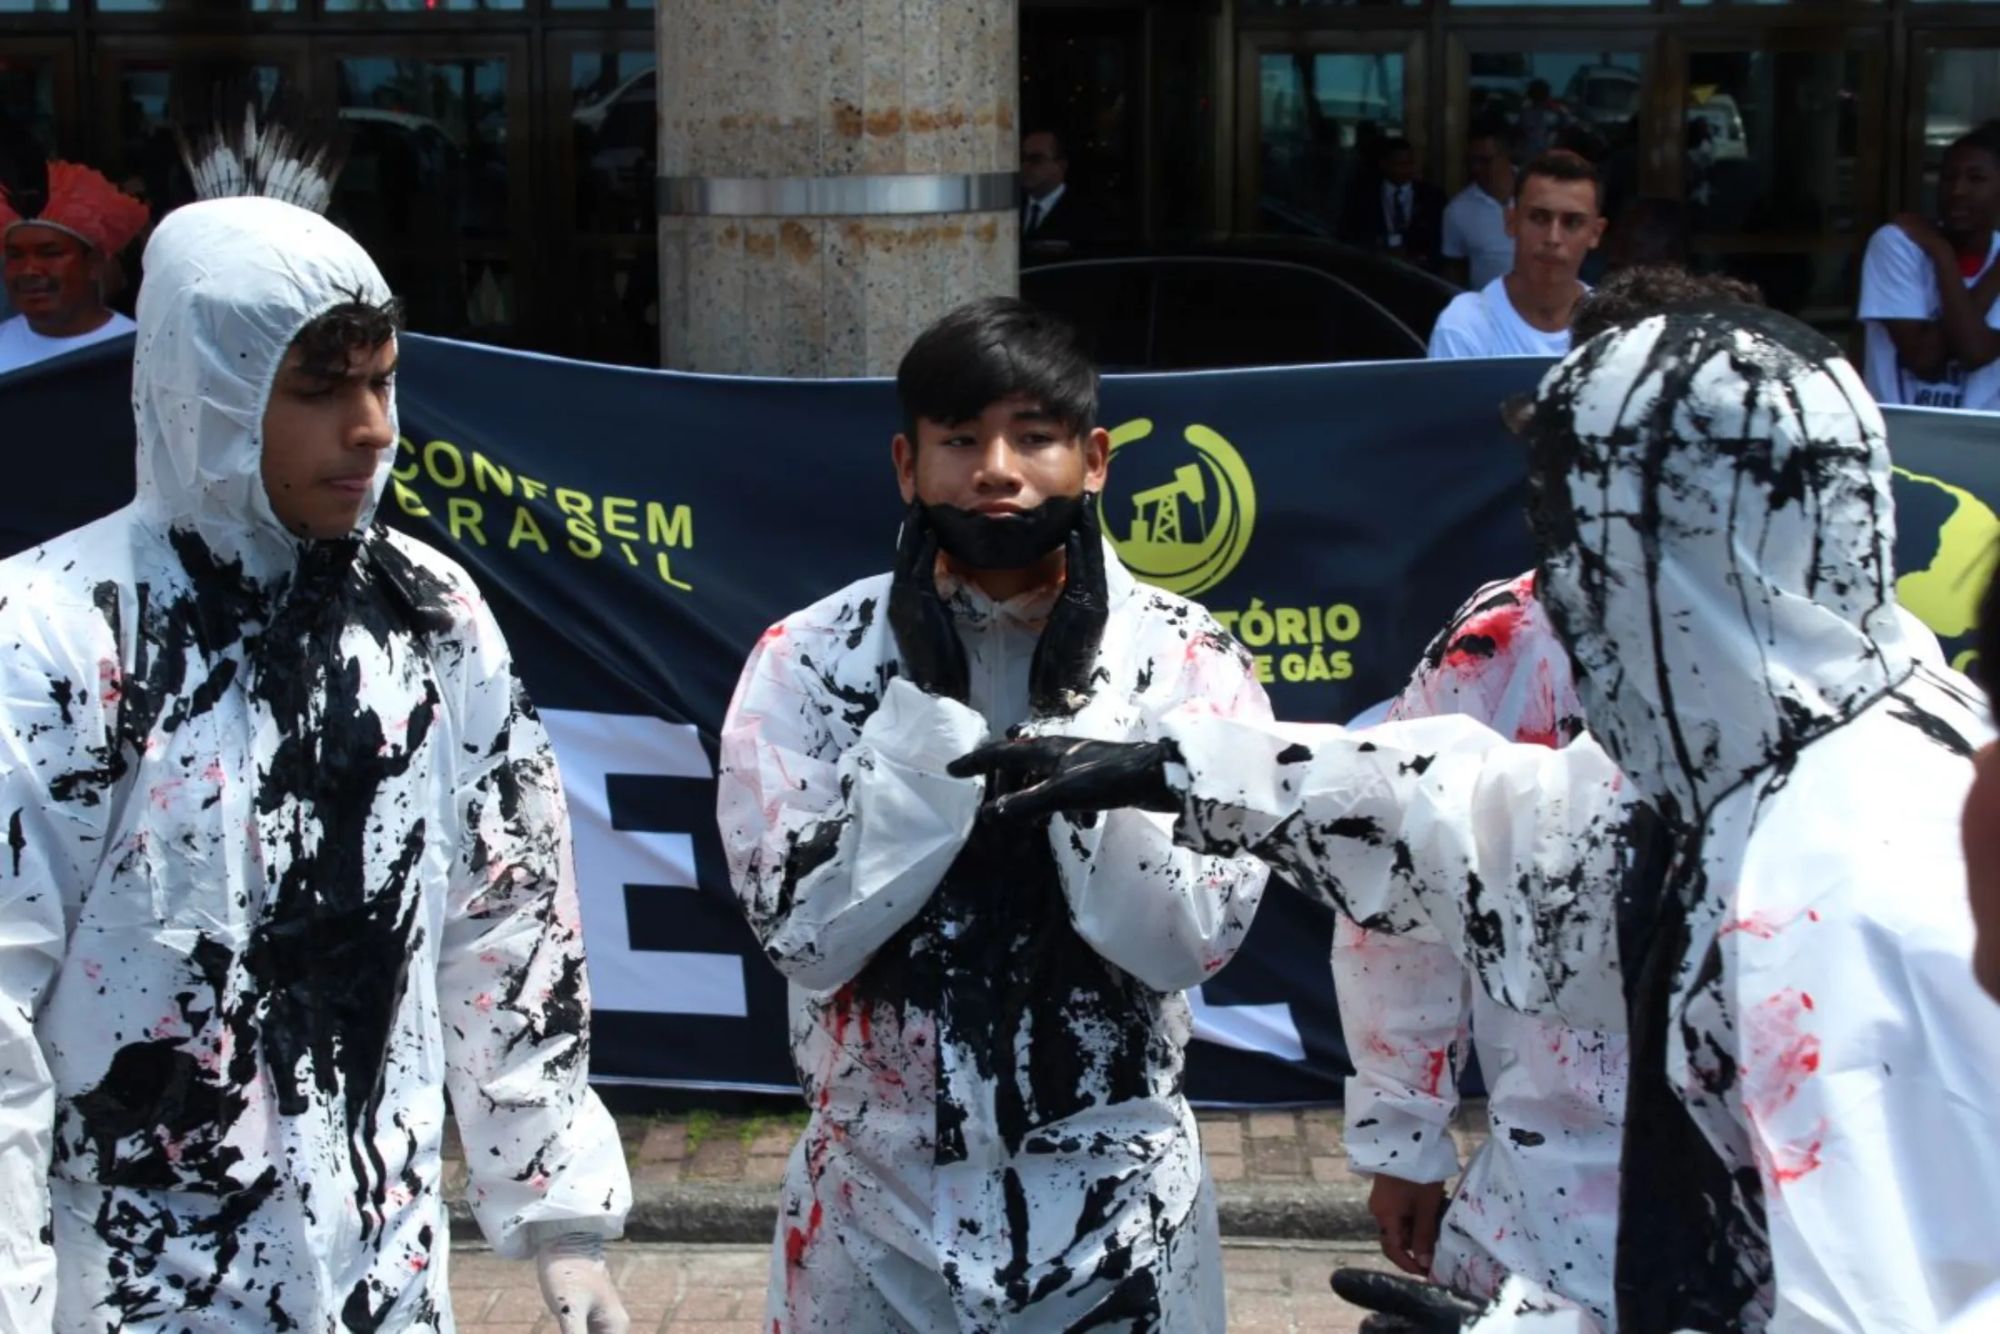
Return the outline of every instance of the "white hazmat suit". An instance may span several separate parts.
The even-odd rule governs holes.
[[[389,297],[376,267],[349,237],[313,214],[268,199],[195,203],[168,216],[149,245],[135,366],[138,496],[129,507],[0,565],[0,922],[0,1063],[6,1082],[0,1120],[0,1324],[10,1330],[449,1330],[448,1232],[438,1179],[447,1090],[467,1153],[472,1209],[500,1255],[524,1256],[545,1232],[617,1235],[630,1192],[614,1125],[587,1086],[588,999],[564,806],[553,757],[486,606],[462,569],[422,544],[366,524],[347,540],[300,542],[278,524],[260,478],[262,414],[281,360],[301,327],[336,305]]]
[[[769,1303],[773,1331],[1141,1330],[1222,1332],[1223,1296],[1213,1196],[1181,1081],[1190,1017],[1182,992],[1219,971],[1243,940],[1267,872],[1256,860],[1200,856],[1173,845],[1170,817],[1135,811],[997,828],[981,815],[984,779],[948,777],[945,764],[1029,716],[1030,665],[1051,592],[995,603],[971,586],[938,580],[969,664],[969,704],[926,693],[899,675],[887,575],[858,582],[772,627],[749,658],[723,731],[719,820],[737,892],[770,958],[791,979],[793,1055],[812,1116],[785,1178]],[[1243,651],[1196,605],[1136,584],[1106,547],[1107,616],[1086,705],[1059,727],[1115,740],[1145,739],[1145,720],[1186,705],[1262,722],[1270,713]]]
[[[1357,1074],[1347,1082],[1345,1145],[1352,1169],[1419,1182],[1442,1182],[1458,1171],[1457,1153],[1446,1124],[1457,1106],[1456,1053],[1462,1049],[1467,1019],[1487,1085],[1491,1138],[1469,1164],[1443,1218],[1432,1272],[1436,1280],[1462,1292],[1491,1297],[1513,1273],[1581,1304],[1609,1328],[1627,1059],[1625,1031],[1576,1026],[1560,1011],[1525,1013],[1498,1003],[1450,947],[1435,939],[1364,930],[1342,915],[1336,923],[1333,969],[1342,1027]],[[1583,720],[1566,655],[1536,597],[1533,573],[1481,587],[1438,636],[1387,716],[1391,721],[1462,713],[1519,743],[1558,747],[1582,734]]]
[[[1562,751],[1513,746],[1462,719],[1423,719],[1345,736],[1330,728],[1289,736],[1208,718],[1168,721],[1187,770],[1183,838],[1210,851],[1257,851],[1299,881],[1327,883],[1362,924],[1437,930],[1501,1002],[1525,1010],[1553,1005],[1579,1024],[1616,1029],[1623,1012],[1610,944],[1621,866],[1639,847],[1634,792],[1664,817],[1672,860],[1660,895],[1621,910],[1642,919],[1632,973],[1631,1064],[1617,1280],[1621,1329],[1933,1330],[2000,1274],[2000,1205],[1979,1184],[2000,1179],[2000,1012],[1975,984],[1957,819],[1988,724],[1956,679],[1922,661],[1894,604],[1889,469],[1880,414],[1832,345],[1780,315],[1735,308],[1652,318],[1599,336],[1549,373],[1534,418],[1541,597],[1575,656],[1591,733]]]

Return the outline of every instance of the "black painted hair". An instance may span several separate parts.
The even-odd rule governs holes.
[[[1078,437],[1096,427],[1099,376],[1072,328],[1058,317],[1015,298],[995,296],[977,300],[957,308],[926,329],[914,342],[898,368],[896,380],[906,433],[914,442],[918,418],[951,424],[975,418],[996,402],[1016,395],[1031,398]]]
[[[1989,703],[1996,711],[2000,711],[2000,565],[1996,567],[1980,602],[1975,646],[1978,654],[1975,672],[1977,679],[1988,695]]]
[[[380,305],[357,299],[344,302],[309,322],[291,343],[302,352],[301,369],[311,374],[335,376],[345,375],[355,350],[375,351],[391,340],[403,328],[404,310],[401,298],[392,298]]]
[[[1579,302],[1571,321],[1572,345],[1579,346],[1607,329],[1675,308],[1736,304],[1756,306],[1764,304],[1762,293],[1755,285],[1722,274],[1697,274],[1676,265],[1636,265],[1613,272]]]
[[[1595,166],[1580,154],[1566,149],[1555,149],[1546,152],[1528,162],[1517,175],[1516,200],[1523,194],[1530,179],[1540,177],[1563,182],[1588,181],[1593,185],[1599,209],[1603,206],[1603,184]]]
[[[2000,120],[1987,120],[1952,142],[1946,150],[1948,154],[1967,149],[1982,151],[2000,164]]]

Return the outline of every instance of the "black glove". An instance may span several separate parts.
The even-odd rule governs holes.
[[[964,702],[969,694],[969,671],[964,649],[949,610],[944,606],[936,585],[938,541],[920,503],[910,504],[901,530],[888,605],[888,615],[904,677],[931,694]]]
[[[1016,789],[995,799],[992,807],[995,817],[1024,820],[1059,812],[1086,812],[1134,808],[1165,812],[1178,812],[1183,801],[1167,780],[1166,765],[1179,759],[1178,749],[1170,742],[1121,743],[1052,736],[995,742],[950,762],[946,771],[955,777],[986,775],[1000,787]]]
[[[1346,1301],[1384,1317],[1379,1324],[1374,1316],[1363,1327],[1384,1332],[1409,1330],[1422,1334],[1456,1334],[1484,1308],[1447,1288],[1405,1275],[1352,1268],[1335,1269],[1330,1280],[1334,1292]]]
[[[1035,649],[1030,672],[1031,717],[1066,717],[1078,711],[1088,692],[1108,614],[1108,594],[1095,495],[1086,492],[1075,524],[1066,539],[1066,574],[1063,592],[1052,611]]]

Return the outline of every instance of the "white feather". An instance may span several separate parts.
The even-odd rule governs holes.
[[[259,125],[255,105],[246,105],[241,126],[226,129],[219,124],[192,143],[182,136],[182,156],[198,197],[205,199],[251,195],[281,199],[315,212],[323,212],[330,202],[340,163],[330,145],[314,142],[301,133],[281,125]]]

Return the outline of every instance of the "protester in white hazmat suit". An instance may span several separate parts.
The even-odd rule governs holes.
[[[394,304],[376,267],[349,237],[309,211],[254,197],[197,203],[170,214],[148,244],[134,369],[138,496],[127,508],[0,565],[0,921],[0,1026],[7,1094],[0,1122],[0,1321],[8,1330],[451,1330],[440,1154],[447,1091],[466,1150],[471,1208],[500,1255],[540,1258],[544,1288],[566,1332],[625,1328],[601,1253],[628,1208],[629,1184],[614,1125],[587,1086],[588,1002],[564,803],[553,757],[478,589],[451,560],[372,523],[394,443]]]
[[[1626,1042],[1622,1021],[1613,1030],[1575,1025],[1560,1010],[1525,1013],[1499,1004],[1449,945],[1431,936],[1369,931],[1343,915],[1336,920],[1333,972],[1342,1026],[1357,1074],[1346,1085],[1344,1140],[1350,1166],[1377,1178],[1371,1198],[1391,1258],[1460,1292],[1490,1298],[1514,1272],[1586,1306],[1602,1325],[1610,1322],[1618,1192],[1618,1164],[1626,1086]],[[1520,743],[1557,747],[1583,733],[1583,720],[1565,652],[1549,626],[1530,573],[1480,588],[1436,639],[1387,716],[1392,720],[1463,714]],[[1444,1184],[1460,1167],[1447,1123],[1457,1104],[1457,1067],[1468,1020],[1488,1086],[1491,1134],[1445,1207]]]
[[[1572,1027],[1558,1014],[1524,1014],[1494,1002],[1465,963],[1438,941],[1361,930],[1343,916],[1337,920],[1333,966],[1344,1031],[1357,1073],[1348,1083],[1345,1141],[1351,1167],[1375,1176],[1369,1204],[1383,1227],[1383,1250],[1408,1272],[1427,1273],[1460,1293],[1490,1297],[1512,1272],[1586,1305],[1601,1324],[1610,1324],[1619,1158],[1628,1077],[1625,1034]],[[1534,571],[1478,589],[1430,645],[1407,687],[1386,711],[1390,720],[1464,713],[1519,743],[1564,746],[1585,728],[1567,654],[1538,598]],[[1582,302],[1571,328],[1579,344],[1613,326],[1670,308],[1732,302],[1762,303],[1755,288],[1721,275],[1693,274],[1673,266],[1636,266],[1615,273]],[[1444,1183],[1459,1167],[1446,1122],[1456,1107],[1455,1055],[1464,1049],[1467,1017],[1488,1087],[1492,1133],[1443,1210]],[[1930,631],[1899,607],[1914,653],[1941,669],[1944,659]],[[1522,420],[1528,395],[1505,414]]]
[[[723,730],[719,820],[737,891],[770,958],[791,980],[793,1053],[811,1118],[787,1169],[773,1259],[769,1324],[774,1331],[1142,1330],[1216,1332],[1226,1328],[1214,1199],[1181,1081],[1190,1017],[1182,993],[1227,963],[1249,926],[1267,874],[1254,859],[1201,856],[1173,846],[1170,821],[1141,811],[998,827],[987,818],[988,783],[945,774],[946,762],[1017,724],[1136,738],[1143,721],[1188,705],[1263,722],[1271,715],[1244,653],[1199,606],[1135,584],[1097,533],[1094,497],[1105,476],[1108,437],[1094,426],[1097,377],[1065,328],[1020,302],[995,298],[957,310],[919,338],[898,372],[908,432],[894,446],[907,513],[895,574],[860,581],[772,627],[751,654]]]
[[[1214,852],[1256,851],[1297,881],[1325,883],[1358,921],[1439,932],[1504,1004],[1555,1003],[1582,1022],[1618,1026],[1617,972],[1601,967],[1638,810],[1657,811],[1673,855],[1658,898],[1621,906],[1643,955],[1629,958],[1631,1061],[1617,1271],[1618,1323],[1630,1331],[1762,1329],[1934,1329],[2000,1274],[2000,1205],[1964,1183],[2000,1180],[2000,1013],[1975,985],[1957,818],[1988,724],[1959,684],[1913,654],[1893,599],[1893,513],[1882,421],[1855,373],[1826,340],[1781,315],[1737,307],[1651,317],[1597,336],[1544,379],[1534,411],[1531,485],[1543,600],[1572,655],[1591,732],[1563,750],[1514,746],[1466,719],[1425,719],[1348,735],[1335,728],[1280,729],[1189,715],[1164,720],[1160,741],[1110,747],[1043,737],[970,756],[957,771],[1048,778],[1001,803],[1001,815],[1172,804],[1184,843]]]

